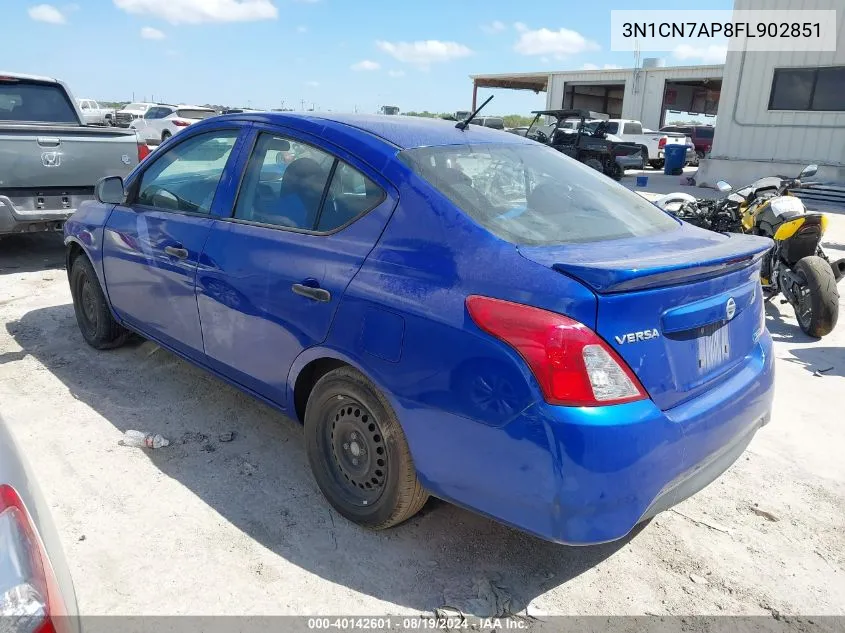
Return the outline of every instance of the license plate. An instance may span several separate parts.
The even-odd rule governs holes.
[[[697,343],[698,364],[699,374],[707,374],[728,362],[731,356],[730,352],[731,344],[728,323],[711,325],[701,328]]]

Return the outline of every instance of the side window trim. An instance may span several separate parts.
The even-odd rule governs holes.
[[[137,206],[146,210],[163,212],[194,217],[215,218],[214,212],[219,197],[219,193],[228,172],[238,157],[240,145],[247,127],[230,125],[211,129],[198,130],[194,133],[181,138],[163,154],[148,164],[144,164],[142,169],[132,174],[131,182],[129,182],[127,200],[123,206],[130,207]],[[168,153],[191,139],[207,134],[225,131],[233,131],[237,133],[236,139],[222,172],[213,196],[210,208],[208,213],[195,212],[180,210],[162,209],[138,203],[139,190],[145,173]]]
[[[317,229],[324,210],[327,198],[338,166],[339,160],[334,154],[329,154],[334,159],[328,175],[321,198],[319,207],[312,226],[311,231],[317,234],[321,234]]]

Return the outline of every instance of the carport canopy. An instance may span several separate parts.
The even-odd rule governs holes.
[[[473,83],[473,90],[472,109],[476,109],[477,97],[477,90],[479,87],[486,88],[493,88],[523,90],[530,90],[536,93],[547,90],[549,75],[548,73],[511,73],[509,74],[500,74],[478,75],[471,76]]]

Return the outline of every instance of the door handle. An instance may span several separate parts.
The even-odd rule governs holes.
[[[331,299],[331,293],[325,289],[308,286],[302,284],[296,283],[292,285],[291,289],[294,293],[311,299],[320,302],[329,302]]]
[[[57,137],[37,137],[36,141],[39,146],[44,147],[57,147],[61,145],[61,139]]]
[[[179,259],[185,259],[188,257],[189,253],[187,249],[181,247],[169,246],[164,247],[164,252],[169,255],[175,257]]]

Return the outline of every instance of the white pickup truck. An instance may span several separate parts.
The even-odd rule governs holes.
[[[82,114],[83,120],[86,125],[93,125],[110,126],[114,124],[115,120],[115,109],[103,108],[95,100],[89,99],[76,99]]]
[[[688,162],[695,161],[695,152],[692,140],[688,137],[678,134],[670,134],[645,130],[639,121],[623,119],[609,119],[603,122],[607,125],[607,139],[612,141],[636,144],[641,146],[645,162],[657,169],[662,169],[664,162],[664,149],[667,144],[687,144],[687,156]]]

